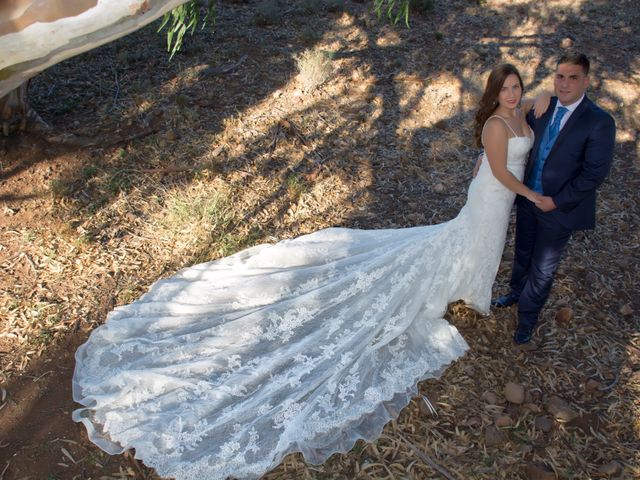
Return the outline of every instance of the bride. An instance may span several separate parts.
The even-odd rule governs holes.
[[[511,208],[516,193],[537,202],[538,196],[521,182],[533,135],[523,118],[534,102],[521,100],[523,85],[516,67],[503,63],[491,71],[476,119],[476,137],[487,152],[470,186],[467,201],[457,217],[443,224],[402,229],[370,230],[330,228],[272,245],[258,245],[226,258],[190,267],[154,284],[146,294],[131,304],[117,308],[77,351],[73,387],[74,400],[84,406],[73,412],[73,419],[84,424],[92,441],[111,455],[134,447],[137,457],[161,475],[181,480],[192,479],[257,478],[279,464],[287,453],[302,452],[309,463],[323,463],[332,453],[349,451],[357,439],[374,440],[417,392],[416,382],[436,376],[469,348],[454,326],[442,319],[448,303],[461,299],[482,314],[489,311],[491,289],[501,257]]]

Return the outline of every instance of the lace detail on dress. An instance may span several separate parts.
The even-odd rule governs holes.
[[[514,196],[493,177],[485,161],[469,189],[467,203],[456,218],[444,224],[403,229],[372,231],[332,228],[273,245],[260,245],[220,260],[191,267],[153,285],[148,293],[132,304],[117,308],[77,351],[73,387],[74,399],[84,406],[73,413],[74,420],[85,423],[92,441],[111,454],[135,447],[137,456],[161,475],[183,480],[192,479],[257,478],[278,464],[286,454],[300,450],[311,463],[321,463],[333,453],[349,451],[357,439],[373,440],[416,392],[417,381],[436,376],[469,347],[459,333],[442,318],[449,302],[462,299],[483,313],[488,311],[491,287],[499,264]],[[531,140],[520,137],[509,140],[509,168],[521,178]]]

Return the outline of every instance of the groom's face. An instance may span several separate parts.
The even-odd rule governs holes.
[[[577,101],[585,92],[589,83],[589,77],[584,73],[583,69],[580,65],[568,64],[558,64],[554,79],[554,85],[555,93],[559,100],[564,105],[569,105]]]

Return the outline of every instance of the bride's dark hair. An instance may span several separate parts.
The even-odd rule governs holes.
[[[498,106],[497,98],[507,77],[512,74],[517,76],[521,87],[522,92],[524,92],[524,86],[519,72],[516,67],[511,64],[504,63],[496,66],[491,72],[488,78],[486,86],[482,97],[479,103],[479,108],[475,117],[475,137],[478,147],[482,148],[482,133],[483,127],[488,118],[491,116]]]

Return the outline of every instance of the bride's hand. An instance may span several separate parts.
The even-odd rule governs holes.
[[[533,107],[534,113],[535,118],[540,118],[547,110],[549,106],[551,98],[551,93],[544,91],[538,95],[535,99]]]
[[[529,190],[524,196],[533,203],[537,205],[541,204],[543,199],[543,196],[539,194],[532,190]]]

